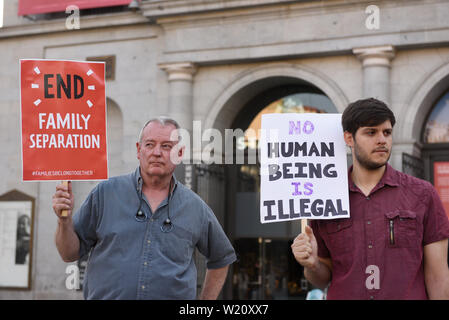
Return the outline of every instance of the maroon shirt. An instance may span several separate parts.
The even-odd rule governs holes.
[[[318,256],[331,259],[333,267],[331,283],[328,289],[327,299],[428,299],[424,281],[423,248],[427,244],[449,238],[449,221],[436,190],[429,182],[421,180],[397,171],[387,164],[383,177],[367,197],[361,191],[351,180],[352,166],[348,174],[350,205],[350,218],[330,220],[312,220],[311,224],[318,243]],[[370,264],[379,268],[379,288],[367,289],[366,282],[371,273],[366,273]]]

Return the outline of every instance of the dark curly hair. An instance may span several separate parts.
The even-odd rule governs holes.
[[[388,120],[390,120],[392,127],[395,125],[396,120],[393,113],[385,103],[374,98],[363,99],[358,100],[349,104],[342,114],[342,124],[343,130],[348,132],[355,136],[355,134],[360,127],[375,126],[379,125]]]

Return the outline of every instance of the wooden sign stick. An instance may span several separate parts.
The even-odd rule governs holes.
[[[61,212],[61,216],[63,217],[67,217],[68,215],[68,210],[62,210]],[[68,191],[68,181],[62,181],[62,183],[67,189]]]
[[[301,233],[305,233],[305,229],[308,223],[308,220],[306,219],[301,219]]]

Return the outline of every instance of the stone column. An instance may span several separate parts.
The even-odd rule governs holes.
[[[395,51],[393,47],[389,45],[384,46],[359,48],[354,48],[353,52],[362,63],[363,69],[363,98],[373,97],[383,101],[391,108],[390,89],[390,73],[391,61],[395,55]],[[398,141],[394,137],[394,144],[391,156],[389,162],[395,169],[402,171],[403,169],[403,153],[414,155],[419,151],[416,147],[415,142],[411,141],[410,142]],[[398,114],[396,114],[396,119],[398,122]]]
[[[176,120],[182,128],[188,131],[190,136],[190,142],[186,144],[186,148],[183,163],[177,166],[175,173],[176,177],[190,189],[196,191],[196,185],[195,168],[191,161],[193,153],[192,150],[193,140],[192,142],[193,130],[193,77],[197,69],[193,63],[189,62],[180,62],[178,63],[173,63],[159,64],[159,67],[167,73],[169,85],[168,108],[168,116]],[[188,137],[183,136],[184,142]]]
[[[373,97],[383,101],[388,105],[390,104],[390,63],[394,56],[395,52],[393,47],[389,45],[385,46],[381,46],[360,48],[354,48],[353,52],[362,63],[363,69],[363,98]]]
[[[196,68],[194,64],[189,62],[184,62],[182,63],[176,63],[160,64],[159,67],[167,73],[169,85],[168,110],[169,116],[176,120],[180,125],[183,128],[191,132],[192,131],[193,111],[193,77],[196,71]]]

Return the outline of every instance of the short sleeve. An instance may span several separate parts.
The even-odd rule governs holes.
[[[97,241],[96,234],[96,229],[98,213],[98,199],[97,195],[98,189],[96,186],[90,193],[79,209],[75,213],[73,220],[74,227],[75,231],[78,236],[80,243],[79,258],[83,257],[88,254]]]
[[[310,225],[312,229],[317,242],[318,252],[318,256],[322,258],[330,258],[330,254],[328,249],[325,244],[322,237],[321,237],[319,224],[321,223],[317,220],[310,220]]]
[[[206,206],[205,211],[206,216],[202,226],[200,238],[197,244],[197,247],[200,253],[206,257],[208,269],[216,269],[224,267],[232,263],[236,260],[236,255],[234,249],[229,240],[211,209]]]
[[[429,194],[427,206],[427,212],[424,218],[424,224],[423,245],[426,245],[435,242],[443,240],[449,238],[449,220],[444,208],[441,200],[437,192],[433,186],[429,184]]]

